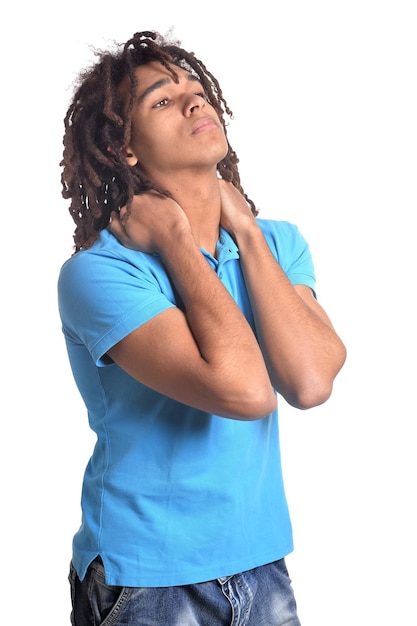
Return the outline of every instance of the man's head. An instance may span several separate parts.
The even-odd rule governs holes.
[[[159,187],[173,192],[178,189],[179,181],[190,181],[193,187],[196,183],[196,177],[200,174],[216,175],[216,167],[228,154],[229,149],[223,124],[196,74],[176,65],[169,64],[165,66],[158,61],[153,61],[135,68],[136,92],[131,117],[129,144],[125,146],[125,156],[128,164],[139,168],[146,177]],[[130,77],[125,77],[118,89],[127,108],[131,99],[130,86]]]
[[[197,107],[200,91],[212,118],[217,120],[222,130],[225,148],[220,154],[217,169],[220,176],[233,184],[242,192],[237,165],[238,159],[227,141],[225,116],[233,117],[225,100],[218,82],[195,55],[181,48],[178,43],[165,40],[157,33],[144,31],[136,34],[114,52],[97,52],[98,60],[94,65],[80,74],[77,86],[65,119],[64,150],[62,164],[62,196],[71,199],[70,212],[76,225],[74,236],[75,251],[91,246],[101,230],[107,227],[111,212],[131,203],[133,195],[153,189],[169,196],[168,191],[152,179],[152,169],[141,167],[140,156],[145,148],[141,145],[141,135],[135,115],[138,98],[143,97],[144,91],[140,89],[141,76],[148,77],[150,68],[175,90],[179,84],[198,84],[198,90],[189,89],[197,99]],[[148,84],[153,90],[157,80]],[[146,72],[140,71],[141,66],[146,66]],[[254,204],[247,198],[255,213]]]

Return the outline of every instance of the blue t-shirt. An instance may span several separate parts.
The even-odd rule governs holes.
[[[70,258],[62,267],[58,284],[59,309],[70,362],[75,380],[87,409],[90,426],[97,436],[97,441],[85,472],[82,493],[82,523],[73,540],[73,565],[82,580],[90,562],[99,554],[104,562],[107,583],[111,585],[152,587],[191,584],[237,573],[283,557],[293,550],[292,531],[282,478],[277,411],[261,420],[245,421],[224,418],[191,408],[154,391],[135,380],[106,356],[107,351],[129,333],[167,308],[177,306],[172,284],[158,256],[125,249],[108,230],[103,230],[94,246]],[[292,283],[315,287],[314,271],[308,245],[296,227],[288,222],[258,219],[271,251]],[[241,270],[238,249],[230,235],[222,228],[215,258],[201,250],[254,329],[253,317]]]

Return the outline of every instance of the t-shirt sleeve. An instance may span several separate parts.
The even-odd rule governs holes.
[[[78,253],[66,262],[61,269],[58,282],[58,301],[63,331],[67,342],[85,345],[97,366],[104,366],[109,362],[106,356],[108,350],[131,332],[158,314],[175,305],[174,298],[163,292],[156,272],[152,272],[150,261],[148,267],[141,268],[125,259],[96,254],[93,250]]]
[[[292,284],[301,284],[309,286],[315,292],[316,282],[313,261],[309,246],[307,242],[296,225],[285,221],[259,220],[259,222],[269,246],[273,254]]]

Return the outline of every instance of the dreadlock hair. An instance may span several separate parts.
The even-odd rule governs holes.
[[[135,68],[153,61],[158,61],[173,75],[173,79],[178,83],[178,78],[172,66],[178,66],[196,75],[201,83],[209,102],[214,108],[226,132],[225,114],[232,118],[233,114],[224,98],[218,81],[194,54],[181,48],[179,41],[171,42],[156,32],[144,31],[136,34],[114,52],[95,51],[98,62],[80,73],[73,98],[64,120],[65,129],[63,141],[64,146],[61,178],[63,199],[71,199],[69,211],[76,225],[74,236],[74,253],[92,246],[100,231],[109,225],[111,211],[119,211],[125,204],[129,209],[134,195],[153,190],[167,196],[171,195],[165,190],[158,188],[143,173],[138,166],[128,166],[122,150],[130,141],[132,112],[136,96],[137,80],[135,76]],[[254,204],[246,195],[241,187],[237,156],[228,142],[228,153],[216,167],[220,177],[233,184],[244,196],[255,216],[258,212]],[[130,91],[128,105],[124,106],[117,89],[125,75],[129,77]]]

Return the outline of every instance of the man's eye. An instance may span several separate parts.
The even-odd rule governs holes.
[[[201,97],[206,101],[208,102],[208,97],[206,93],[204,92],[199,92],[195,94]]]
[[[161,100],[154,105],[154,108],[159,108],[167,105],[169,101],[168,98],[165,98]]]

